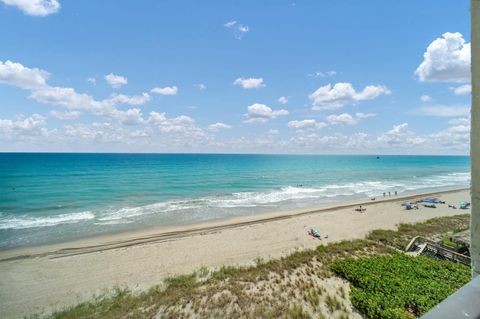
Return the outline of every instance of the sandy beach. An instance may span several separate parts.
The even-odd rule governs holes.
[[[298,249],[314,247],[320,244],[363,237],[372,229],[393,229],[397,224],[421,221],[435,217],[462,214],[470,211],[449,208],[446,204],[433,208],[405,211],[400,204],[403,200],[431,196],[437,197],[449,204],[455,204],[459,201],[468,201],[470,197],[469,190],[462,189],[435,193],[381,198],[370,200],[346,203],[328,207],[320,207],[280,213],[272,213],[194,225],[163,228],[152,228],[118,234],[101,236],[59,244],[0,251],[0,318],[15,318],[43,311],[47,312],[86,300],[97,294],[117,286],[140,290],[158,284],[168,276],[191,272],[202,266],[212,267],[252,263],[255,258],[276,258]],[[307,235],[308,227],[318,228],[324,236],[329,235],[320,241]],[[354,211],[360,204],[367,210],[363,213]]]

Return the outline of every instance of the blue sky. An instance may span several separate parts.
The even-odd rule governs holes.
[[[177,152],[279,153],[426,154],[465,154],[469,152],[470,59],[469,12],[468,1],[141,1],[0,0],[0,151]]]

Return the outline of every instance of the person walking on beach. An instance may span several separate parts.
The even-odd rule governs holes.
[[[387,196],[386,195],[385,191],[384,193],[383,191],[383,197]]]
[[[397,196],[397,191],[395,191],[395,196]]]
[[[388,195],[389,196],[391,196],[391,192],[389,190]]]

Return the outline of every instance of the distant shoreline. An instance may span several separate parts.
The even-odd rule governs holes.
[[[471,188],[453,188],[438,191],[416,192],[402,195],[381,197],[374,200],[369,199],[340,202],[330,205],[324,205],[291,210],[260,213],[253,216],[244,216],[228,218],[222,218],[210,221],[189,224],[165,226],[153,226],[124,231],[90,236],[81,239],[65,241],[59,243],[10,248],[0,250],[0,262],[12,260],[50,256],[54,258],[58,257],[71,256],[146,244],[166,241],[179,238],[228,229],[272,222],[308,215],[351,208],[361,205],[366,208],[377,203],[388,203],[403,200],[409,200],[417,198],[459,192],[468,190]]]

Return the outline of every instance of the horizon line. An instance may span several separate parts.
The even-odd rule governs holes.
[[[332,153],[328,154],[310,153],[254,153],[250,152],[240,153],[206,152],[102,152],[62,151],[0,151],[0,154],[117,154],[121,155],[122,154],[155,155],[265,155],[288,156],[457,156],[470,157],[470,154],[410,154],[388,153],[362,153],[358,154],[354,153]]]

